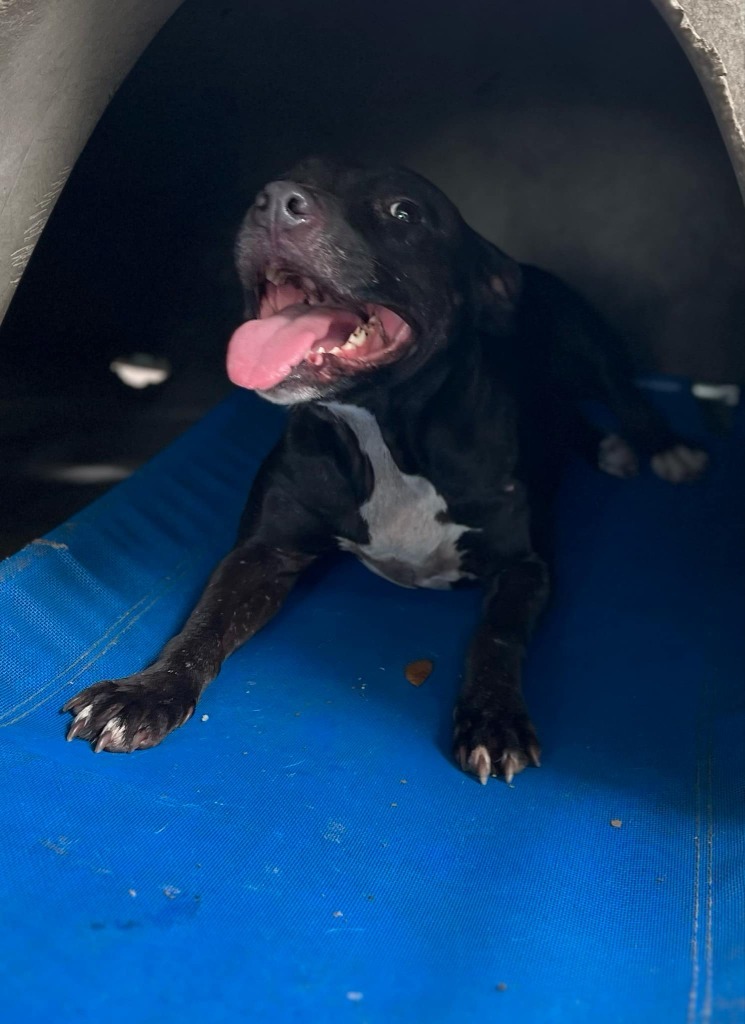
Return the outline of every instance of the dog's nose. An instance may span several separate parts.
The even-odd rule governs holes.
[[[314,219],[317,211],[317,204],[307,189],[291,181],[275,181],[264,187],[257,196],[254,203],[254,215],[256,222],[266,227],[274,225],[281,229],[291,229],[310,222]]]

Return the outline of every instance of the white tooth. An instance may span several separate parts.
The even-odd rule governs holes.
[[[275,268],[271,267],[266,270],[266,279],[271,283],[277,285],[281,285],[281,276],[279,270]]]
[[[364,345],[367,338],[367,333],[364,325],[360,325],[348,338],[345,347],[349,345],[356,347]]]
[[[341,352],[341,348],[338,346],[335,347],[330,350],[331,355],[332,354],[337,354]]]
[[[342,351],[352,351],[356,349],[357,345],[351,339],[345,343],[342,347]]]
[[[314,351],[320,354],[326,354],[326,349],[322,346],[320,346]]]

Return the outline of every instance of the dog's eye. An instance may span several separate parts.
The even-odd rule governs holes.
[[[421,222],[422,218],[422,213],[419,207],[413,202],[409,200],[399,200],[394,202],[389,206],[388,211],[389,215],[397,220],[412,224],[417,224]]]

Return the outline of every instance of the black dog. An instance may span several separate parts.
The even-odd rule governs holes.
[[[235,548],[220,564],[186,625],[151,666],[127,678],[90,685],[64,707],[75,716],[67,737],[88,739],[97,750],[127,751],[154,746],[191,716],[201,695],[228,656],[276,614],[299,576],[314,560],[338,548],[352,552],[372,570],[400,585],[445,588],[475,580],[485,589],[484,613],[469,651],[465,684],[455,710],[454,751],[460,767],[486,782],[490,775],[512,776],[541,757],[538,742],[521,694],[521,663],[528,638],[547,597],[549,575],[532,542],[528,503],[530,467],[543,464],[531,455],[549,439],[579,447],[609,472],[631,476],[642,456],[667,480],[692,479],[703,470],[707,456],[678,442],[632,385],[611,333],[581,299],[547,273],[518,265],[467,226],[451,203],[431,184],[409,171],[336,167],[313,159],[262,190],[244,221],[237,245],[237,263],[250,319],[236,331],[228,351],[231,380],[277,403],[293,406],[283,437],[264,463],[252,488]],[[603,400],[619,418],[622,436],[604,437],[581,418],[576,401],[587,394]]]

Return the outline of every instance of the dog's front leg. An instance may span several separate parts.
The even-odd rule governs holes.
[[[490,776],[503,775],[507,782],[529,764],[539,765],[540,747],[523,699],[521,688],[522,663],[527,642],[548,595],[548,573],[543,561],[532,555],[503,569],[492,581],[487,592],[483,618],[473,639],[469,654],[465,684],[455,709],[454,754],[462,769],[474,773],[484,785]]]
[[[239,646],[258,632],[278,611],[302,571],[314,559],[311,555],[279,550],[251,539],[238,545],[218,566],[197,605],[179,634],[168,643],[154,663],[144,670],[122,679],[102,681],[87,688],[68,701],[63,710],[74,714],[67,739],[79,737],[90,741],[96,751],[128,752],[154,746],[190,718],[203,691],[217,675],[224,660]]]

